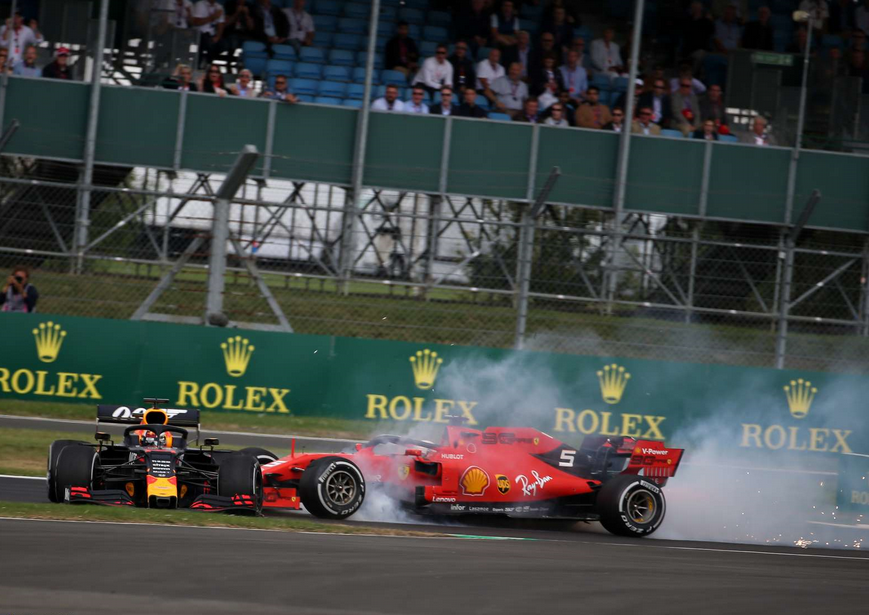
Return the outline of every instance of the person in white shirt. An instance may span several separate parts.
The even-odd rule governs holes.
[[[498,78],[506,75],[504,67],[500,64],[501,54],[500,50],[495,48],[490,50],[488,59],[479,62],[476,68],[476,88],[478,93],[482,93]]]
[[[254,98],[255,94],[253,84],[251,71],[247,69],[243,69],[239,74],[237,83],[229,86],[228,89],[231,93],[237,96],[242,97]]]
[[[559,101],[558,83],[554,80],[552,80],[547,82],[544,92],[538,97],[538,101],[541,111],[545,111],[554,104]]]
[[[305,4],[305,0],[294,0],[293,7],[284,9],[284,12],[287,16],[290,26],[290,33],[287,42],[294,47],[298,54],[302,46],[312,46],[315,32],[315,27],[313,19],[310,14],[304,10]]]
[[[564,117],[564,113],[563,108],[560,102],[558,102],[551,105],[551,109],[550,116],[544,121],[544,125],[560,127],[569,127],[569,122]]]
[[[425,89],[421,86],[414,86],[412,92],[412,96],[411,100],[404,103],[404,111],[410,113],[429,114],[429,107],[423,101],[425,94]]]
[[[829,18],[829,8],[826,0],[802,0],[799,6],[799,10],[807,12],[811,15],[813,27],[817,30],[823,30],[826,23]]]
[[[591,47],[591,58],[594,69],[610,76],[615,77],[624,72],[624,64],[621,57],[619,45],[612,41],[615,33],[613,28],[607,28],[604,32],[603,38],[594,40]]]
[[[445,86],[440,90],[441,96],[441,101],[437,105],[433,105],[430,110],[431,114],[447,116],[454,114],[454,110],[452,105],[453,91],[451,86]]]
[[[447,61],[447,47],[444,45],[437,45],[435,56],[426,59],[414,78],[413,85],[421,84],[424,87],[432,94],[445,85],[452,84],[453,80],[453,67],[451,63]]]
[[[165,24],[172,28],[179,29],[186,29],[191,27],[191,22],[193,18],[193,10],[194,6],[191,0],[165,0],[163,11],[164,18],[163,20]]]
[[[199,0],[194,6],[191,25],[198,28],[200,35],[200,65],[211,63],[224,49],[222,40],[224,21],[223,7],[214,0]]]
[[[38,29],[38,25],[36,20],[30,20],[29,25],[24,25],[21,13],[16,11],[14,19],[7,19],[6,24],[0,31],[0,46],[7,48],[9,51],[8,59],[10,66],[13,66],[21,61],[27,47],[31,45],[38,45],[44,42],[44,38]]]
[[[773,136],[766,131],[767,127],[767,119],[761,116],[756,116],[754,119],[751,132],[741,135],[740,142],[752,144],[759,146],[765,146],[778,145]]]
[[[520,115],[523,110],[524,103],[528,96],[527,85],[520,80],[521,65],[517,62],[510,65],[507,76],[496,79],[484,93],[497,111],[508,114],[512,119]]]
[[[376,111],[402,112],[405,110],[404,103],[400,100],[398,100],[398,88],[394,85],[388,85],[384,97],[377,99],[371,104],[371,110]]]

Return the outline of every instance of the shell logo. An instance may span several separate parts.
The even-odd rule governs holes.
[[[489,475],[482,469],[476,466],[472,466],[466,469],[460,480],[463,494],[467,496],[483,496],[490,483]]]

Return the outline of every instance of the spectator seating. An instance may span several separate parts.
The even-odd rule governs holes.
[[[326,55],[325,50],[314,47],[302,47],[298,57],[302,62],[315,63],[319,63],[321,64],[326,62]]]
[[[494,113],[489,113],[488,118],[491,120],[508,121],[512,121],[510,116],[506,114],[497,112],[492,112]]]
[[[321,79],[323,76],[323,66],[319,64],[301,62],[295,65],[294,75],[299,78],[315,80]]]
[[[356,62],[354,57],[354,53],[351,51],[340,49],[332,49],[329,53],[329,64],[347,67],[355,66]]]
[[[341,98],[322,96],[318,96],[314,98],[314,102],[320,104],[326,104],[339,106],[343,103]]]
[[[407,77],[401,72],[393,70],[383,70],[381,74],[381,80],[386,85],[394,85],[405,86],[407,83]]]
[[[344,99],[343,104],[344,106],[356,108],[362,108],[363,102],[361,98],[359,99]]]
[[[363,48],[363,37],[361,34],[345,33],[338,33],[334,35],[333,44],[334,48],[346,50],[355,51]]]
[[[292,92],[298,95],[306,95],[313,96],[317,94],[318,90],[318,85],[317,81],[311,79],[297,78],[290,79],[290,88]]]
[[[319,81],[318,94],[322,96],[328,96],[338,98],[343,98],[346,93],[347,87],[346,83],[331,81]]]
[[[346,17],[362,19],[369,19],[371,10],[369,5],[365,4],[352,2],[345,4],[343,14]]]
[[[344,33],[357,33],[361,34],[367,32],[368,28],[368,24],[366,20],[353,18],[340,18],[338,22],[338,31]]]
[[[280,60],[296,60],[297,56],[294,48],[289,45],[279,45],[281,44],[272,46],[273,55],[273,59]]]
[[[664,136],[674,138],[683,138],[683,134],[681,131],[672,129],[661,129],[661,136]]]
[[[341,81],[346,82],[351,80],[351,68],[348,66],[332,65],[328,65],[323,68],[323,78],[332,81]]]
[[[732,135],[719,135],[719,141],[723,142],[734,143],[738,142],[738,138],[736,136]]]

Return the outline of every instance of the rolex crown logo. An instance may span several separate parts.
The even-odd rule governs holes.
[[[221,344],[222,349],[227,372],[230,376],[239,377],[245,373],[252,354],[255,349],[254,345],[249,345],[249,341],[241,336],[229,337],[226,342]]]
[[[34,328],[32,332],[35,337],[38,357],[41,362],[50,363],[56,360],[67,332],[61,329],[61,325],[49,321],[44,323],[39,324],[38,328]]]
[[[433,387],[440,367],[443,362],[442,358],[438,357],[436,352],[426,349],[417,352],[415,356],[411,356],[409,360],[412,366],[415,384],[417,388],[424,390],[428,390]]]
[[[801,419],[806,416],[810,408],[818,389],[812,386],[811,382],[800,379],[790,381],[790,384],[783,387],[786,394],[789,408],[793,417]]]
[[[618,365],[614,363],[606,366],[602,370],[598,371],[597,374],[603,399],[607,404],[617,404],[621,399],[627,383],[630,378],[630,374],[626,372],[624,367]]]

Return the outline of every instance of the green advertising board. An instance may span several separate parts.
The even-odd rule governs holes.
[[[852,454],[840,455],[839,462],[837,500],[837,507],[839,511],[856,513],[860,515],[869,515],[869,455]]]
[[[146,396],[168,398],[175,407],[195,407],[208,412],[246,412],[329,417],[426,425],[446,424],[451,416],[463,416],[470,425],[529,425],[571,442],[589,434],[624,435],[665,440],[679,446],[711,438],[734,451],[768,451],[801,455],[869,453],[866,402],[869,397],[869,382],[859,376],[564,354],[199,327],[186,325],[20,314],[0,314],[4,343],[0,352],[0,397],[62,402],[134,404]]]

